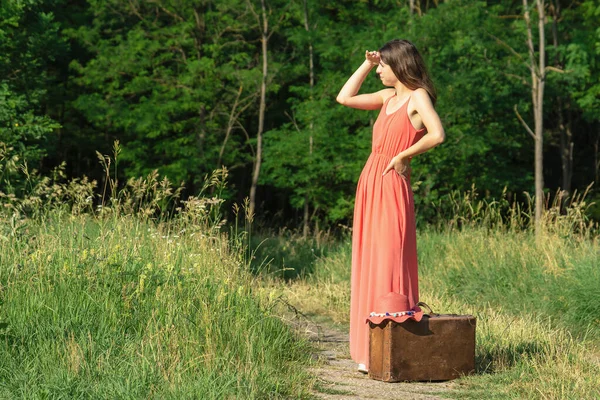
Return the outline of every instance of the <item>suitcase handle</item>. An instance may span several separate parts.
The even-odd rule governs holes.
[[[418,302],[417,305],[419,307],[424,307],[428,309],[430,315],[437,315],[437,314],[433,312],[430,306],[423,302]]]

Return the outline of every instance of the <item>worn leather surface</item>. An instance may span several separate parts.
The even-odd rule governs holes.
[[[454,379],[462,375],[473,373],[475,369],[475,338],[476,318],[470,315],[454,315],[435,314],[424,316],[420,323],[410,319],[402,323],[396,323],[392,321],[385,321],[380,324],[369,323],[370,337],[370,353],[369,376],[373,379],[389,382],[408,381],[438,381]]]

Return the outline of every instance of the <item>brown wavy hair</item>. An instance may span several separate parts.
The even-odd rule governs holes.
[[[379,51],[381,59],[384,63],[389,65],[397,78],[401,82],[409,89],[414,90],[421,88],[427,91],[434,105],[437,99],[437,94],[433,83],[428,74],[427,69],[422,57],[413,43],[407,40],[396,39],[386,43]]]

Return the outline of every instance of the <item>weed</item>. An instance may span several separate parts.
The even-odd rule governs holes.
[[[119,146],[115,143],[114,159],[101,155],[106,174],[99,196],[95,194],[97,183],[86,179],[64,180],[64,165],[47,179],[27,171],[28,193],[0,194],[2,226],[0,233],[0,298],[3,303],[0,308],[0,398],[198,398],[211,399],[234,398],[304,398],[314,382],[305,370],[310,361],[308,345],[272,312],[274,297],[258,289],[256,277],[249,273],[245,247],[245,236],[234,231],[231,239],[223,230],[224,222],[220,191],[226,184],[227,170],[220,170],[209,176],[202,193],[182,201],[180,188],[174,188],[169,181],[153,173],[142,179],[131,179],[122,186],[111,175],[118,160]]]

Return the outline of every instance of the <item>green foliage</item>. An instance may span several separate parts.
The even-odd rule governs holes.
[[[44,11],[41,6],[43,1],[4,1],[0,6],[0,58],[0,133],[0,144],[4,150],[0,159],[0,191],[15,192],[20,193],[24,185],[23,181],[17,179],[18,164],[22,164],[26,159],[30,166],[38,167],[45,153],[44,139],[61,126],[44,112],[43,104],[49,81],[46,72],[47,64],[64,50],[64,40],[58,36],[58,25],[54,20],[53,14]],[[13,153],[10,159],[5,158],[7,152]]]
[[[290,85],[288,121],[265,135],[265,154],[263,182],[289,192],[291,206],[301,209],[307,201],[315,220],[324,219],[330,223],[346,221],[352,216],[354,190],[362,167],[370,151],[371,126],[377,114],[347,109],[336,103],[335,98],[344,81],[362,61],[365,48],[375,49],[382,45],[384,41],[400,34],[396,25],[391,25],[389,20],[408,21],[408,15],[405,9],[393,6],[388,2],[380,2],[376,4],[354,3],[346,8],[337,8],[328,3],[316,5],[310,10],[308,18],[309,29],[296,28],[290,37],[291,41],[302,49],[299,59],[302,79]],[[309,66],[309,46],[312,46],[316,62],[314,88],[308,84]],[[380,90],[375,80],[368,80],[364,85],[364,90]],[[354,36],[348,36],[346,29],[348,23],[354,25]],[[383,10],[391,8],[391,13],[383,14]],[[384,28],[379,31],[380,23]]]
[[[147,176],[155,170],[186,186],[185,196],[201,190],[203,176],[224,165],[230,172],[230,185],[225,195],[240,200],[248,193],[256,153],[260,86],[262,77],[261,4],[255,0],[152,2],[35,0],[3,2],[0,8],[0,69],[3,100],[19,105],[17,110],[1,104],[3,134],[31,151],[28,160],[47,173],[65,160],[68,176],[88,175],[99,181],[104,178],[95,161],[95,149],[105,153],[116,138],[124,145],[118,172],[120,178]],[[532,189],[533,142],[515,116],[515,106],[526,122],[532,119],[525,27],[520,3],[471,1],[419,2],[413,15],[406,2],[386,0],[372,2],[339,0],[332,2],[267,0],[268,36],[268,65],[263,163],[258,196],[259,217],[282,214],[286,223],[307,206],[312,226],[350,222],[355,184],[370,147],[370,131],[376,113],[345,109],[334,102],[338,90],[362,60],[365,49],[376,49],[389,39],[410,38],[422,52],[439,93],[438,110],[447,133],[447,141],[438,148],[414,159],[412,180],[420,222],[431,222],[437,213],[433,204],[474,185],[489,199],[499,199],[505,187],[510,198]],[[545,182],[552,191],[563,184],[560,168],[560,132],[566,125],[573,134],[574,164],[573,187],[581,190],[598,177],[598,54],[597,0],[562,5],[557,27],[557,46],[552,45],[552,7],[547,7],[547,63],[564,72],[548,72],[545,114]],[[29,131],[6,131],[9,118],[28,119]],[[381,89],[379,80],[366,79],[363,92]],[[310,83],[309,56],[312,48],[315,84]],[[34,126],[45,131],[33,140]]]
[[[500,197],[503,188],[508,186],[511,191],[519,192],[529,189],[532,181],[530,139],[519,124],[513,112],[515,104],[523,111],[529,96],[521,82],[504,74],[520,74],[526,71],[520,63],[514,68],[503,65],[508,52],[505,47],[497,43],[494,36],[507,40],[507,25],[496,16],[500,11],[481,2],[457,1],[445,3],[428,13],[416,24],[412,25],[412,33],[421,43],[424,55],[430,62],[430,71],[438,87],[439,95],[438,112],[446,128],[447,140],[442,146],[415,159],[412,178],[416,191],[415,198],[421,219],[430,220],[435,214],[435,210],[428,206],[434,201],[442,198],[458,186],[465,190],[465,185],[473,185],[494,198]]]
[[[291,192],[290,201],[293,207],[301,208],[308,199],[312,209],[326,210],[326,216],[330,223],[349,219],[352,214],[352,199],[356,180],[368,155],[370,133],[368,129],[360,127],[354,131],[345,127],[338,130],[330,130],[336,120],[365,119],[358,115],[331,105],[334,96],[332,92],[329,98],[324,98],[319,101],[305,101],[296,110],[298,119],[284,125],[281,129],[269,131],[265,136],[266,145],[265,152],[265,175],[264,182]]]
[[[582,26],[581,30],[577,32],[578,36],[575,46],[582,47],[579,51],[569,58],[569,67],[573,68],[583,68],[583,81],[585,84],[581,91],[577,92],[578,102],[586,117],[596,121],[600,120],[600,78],[598,72],[600,65],[600,29],[597,23],[600,13],[600,3],[596,0],[582,3]],[[576,17],[574,12],[572,18]]]
[[[196,48],[190,32],[194,15],[190,9],[185,12],[187,20],[179,21],[176,16],[170,17],[164,10],[160,19],[147,19],[143,17],[154,11],[154,6],[140,4],[138,10],[120,2],[94,4],[97,23],[93,26],[83,26],[70,34],[74,37],[80,37],[94,46],[89,49],[98,55],[85,65],[74,62],[71,66],[82,76],[76,81],[89,90],[89,94],[83,94],[76,100],[75,105],[95,127],[118,135],[126,145],[121,160],[127,164],[128,176],[146,175],[152,170],[158,167],[176,181],[193,181],[201,176],[202,166],[208,162],[201,154],[204,140],[210,140],[207,147],[214,151],[213,136],[207,135],[206,122],[199,115],[211,112],[213,96],[218,95],[218,80],[214,79],[215,64],[211,59],[201,57],[202,48]],[[125,12],[126,19],[119,18]],[[171,25],[172,19],[179,22]]]
[[[91,201],[96,183],[84,179],[65,182],[60,168],[53,179],[30,179],[35,183],[28,194],[20,199],[10,195],[0,195],[0,217],[9,223],[0,226],[0,257],[4,267],[0,271],[1,301],[0,314],[0,396],[4,398],[18,397],[169,398],[305,398],[313,380],[304,370],[310,362],[308,347],[273,311],[276,303],[272,292],[260,290],[248,269],[243,233],[234,232],[232,237],[222,234],[221,195],[226,172],[215,173],[203,187],[214,194],[187,198],[176,210],[166,207],[180,195],[168,182],[154,174],[144,179],[132,179],[120,190],[111,176],[100,207],[94,208]],[[104,157],[104,167],[110,172],[110,158]]]
[[[244,111],[254,109],[259,87],[260,73],[257,49],[254,43],[259,33],[250,8],[245,2],[211,3],[200,5],[193,1],[184,2],[176,6],[167,2],[126,4],[119,1],[94,3],[95,24],[68,31],[70,36],[82,42],[95,56],[86,63],[73,62],[72,67],[78,74],[77,83],[88,92],[78,97],[74,104],[96,128],[108,132],[125,144],[122,159],[127,176],[140,176],[157,169],[174,181],[184,182],[196,191],[203,175],[224,165],[235,169],[248,163],[250,121]],[[270,72],[276,74],[277,64],[271,61]],[[269,87],[270,92],[276,92],[278,85],[274,82]]]
[[[41,0],[31,0],[27,1],[10,1],[2,2],[0,6],[0,55],[0,74],[3,82],[8,82],[13,89],[19,94],[26,94],[31,97],[39,99],[49,87],[50,83],[47,70],[54,60],[65,52],[66,48],[65,40],[59,34],[60,25],[56,22],[52,12],[47,12],[44,6],[51,2]]]
[[[39,144],[44,137],[60,126],[45,115],[36,115],[32,104],[22,95],[16,95],[10,91],[7,84],[0,82],[0,141],[0,190],[11,193],[15,192],[20,193],[24,187],[24,181],[20,179],[21,175],[19,169],[26,160],[32,165],[38,164],[45,152]]]

